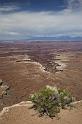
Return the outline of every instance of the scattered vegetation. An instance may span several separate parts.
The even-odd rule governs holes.
[[[64,89],[63,91],[63,89],[59,89],[55,87],[47,86],[45,87],[39,91],[31,95],[30,94],[30,99],[33,103],[33,108],[37,110],[38,110],[38,111],[40,114],[40,116],[47,115],[50,117],[52,117],[57,116],[57,115],[60,111],[60,109],[63,109],[67,107],[70,107],[72,102],[74,101],[74,97],[72,97],[72,96],[69,92]]]

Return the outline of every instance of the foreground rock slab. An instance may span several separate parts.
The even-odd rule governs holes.
[[[29,109],[32,107],[32,103],[29,101],[30,102],[26,101],[28,102],[24,102],[8,107],[4,108],[0,114],[0,124],[82,124],[82,102],[77,103],[75,104],[75,108],[72,110],[62,110],[59,116],[60,116],[60,117],[59,121],[57,118],[51,119],[47,117],[39,117],[37,113],[32,109]]]

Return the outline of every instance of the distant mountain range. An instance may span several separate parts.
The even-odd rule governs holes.
[[[0,40],[1,43],[1,41],[4,42],[8,42],[21,41],[67,41],[65,42],[70,41],[82,41],[82,37],[76,37],[72,36],[74,37],[66,36],[61,36],[57,37],[33,37],[25,39],[11,39],[13,40],[9,39],[5,40]]]

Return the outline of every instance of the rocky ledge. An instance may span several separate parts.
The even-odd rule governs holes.
[[[0,114],[0,124],[51,124],[49,123],[54,124],[82,124],[82,101],[76,102],[74,103],[75,107],[74,109],[70,110],[62,110],[59,115],[60,117],[59,121],[57,118],[52,119],[48,117],[39,117],[37,112],[36,111],[32,109],[32,103],[29,101],[24,101],[26,102],[22,102],[18,104],[16,104],[12,106],[4,108],[3,109]]]

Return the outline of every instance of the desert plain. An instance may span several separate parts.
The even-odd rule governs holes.
[[[33,42],[23,42],[19,41],[21,42],[0,42],[0,78],[3,82],[4,83],[0,84],[0,110],[1,110],[5,107],[10,106],[14,104],[18,103],[22,101],[26,101],[29,99],[29,95],[40,89],[46,85],[56,86],[60,88],[64,88],[71,92],[71,93],[75,98],[76,96],[76,100],[81,100],[82,98],[82,42],[63,42],[65,41],[59,42],[52,42],[54,41],[49,42],[47,41],[43,42],[39,41]],[[7,92],[5,95],[3,92],[4,89],[3,86],[7,86],[8,88]]]
[[[47,41],[43,42],[39,41],[33,42],[32,41],[26,42],[21,41],[19,42],[10,42],[6,41],[8,42],[0,42],[0,124],[30,124],[36,124],[40,123],[47,124],[53,123],[52,124],[56,123],[57,124],[81,124],[82,122],[82,42],[63,42],[65,41],[59,42],[53,41],[49,42]],[[32,109],[29,109],[30,106],[32,106],[32,103],[29,103],[29,95],[37,91],[47,85],[56,86],[59,88],[66,89],[76,98],[76,103],[74,104],[75,108],[72,110],[62,110],[59,115],[60,119],[55,118],[51,119],[47,117],[40,118],[37,113],[37,112]]]

